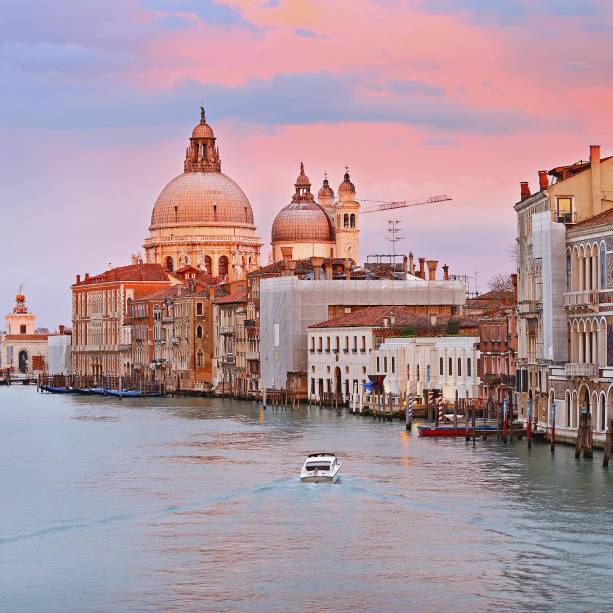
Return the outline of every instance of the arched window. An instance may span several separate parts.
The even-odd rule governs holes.
[[[351,214],[350,217],[350,226],[351,228],[355,228],[356,224],[356,218],[355,214]]]
[[[167,271],[172,272],[174,269],[174,261],[172,257],[168,256],[165,261],[165,266]]]
[[[607,279],[606,252],[605,243],[601,241],[600,248],[599,258],[600,278],[600,289],[607,289]]]
[[[28,354],[26,350],[21,350],[18,355],[18,367],[20,373],[26,373],[28,370]]]
[[[211,257],[207,255],[204,259],[205,270],[207,274],[211,275],[212,273],[212,261]]]
[[[566,423],[566,427],[570,427],[571,423],[571,406],[570,393],[568,392],[566,393],[565,402]]]
[[[203,335],[202,326],[198,325],[196,329],[196,334],[197,338],[202,338]]]
[[[567,291],[572,291],[572,268],[571,253],[569,249],[566,256],[566,267],[567,287]]]
[[[346,214],[344,214],[343,221],[344,228],[348,228],[349,226],[349,216],[346,212]]]
[[[228,259],[226,255],[220,257],[218,262],[219,272],[219,276],[227,276],[228,274]]]
[[[187,255],[186,254],[183,258],[183,262],[185,266],[189,265],[189,256]]]

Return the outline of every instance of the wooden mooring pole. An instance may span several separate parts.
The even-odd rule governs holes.
[[[613,444],[613,419],[609,419],[608,426],[606,437],[605,447],[603,459],[603,467],[608,467],[609,463],[609,458],[612,450]]]
[[[532,400],[528,400],[527,409],[527,434],[528,448],[530,449],[532,445]]]
[[[550,449],[552,454],[555,454],[555,446],[556,424],[556,410],[555,399],[551,405],[551,442]]]

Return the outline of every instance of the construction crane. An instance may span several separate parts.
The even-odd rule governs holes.
[[[389,210],[433,204],[438,204],[452,200],[452,198],[446,195],[438,195],[412,201],[394,201],[372,200],[362,200],[366,202],[378,203],[361,209],[361,214],[368,213],[383,212]]]

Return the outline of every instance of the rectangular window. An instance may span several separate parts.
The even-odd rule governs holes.
[[[387,374],[388,364],[387,355],[386,357],[385,355],[384,360],[384,372],[386,372]]]
[[[420,368],[419,364],[417,364],[416,369],[416,377],[417,381],[420,381]]]
[[[314,352],[315,348],[315,338],[313,337],[311,337],[311,352]]]
[[[472,376],[471,371],[471,358],[467,358],[467,376],[470,377]]]
[[[367,337],[363,336],[362,337],[361,344],[362,342],[361,348],[361,350],[364,354],[366,350],[366,338]]]
[[[199,301],[196,305],[196,314],[200,316],[203,314],[203,304],[200,302]]]
[[[453,362],[451,356],[448,361],[448,375],[451,376],[452,376],[453,372]]]
[[[314,396],[315,394],[315,378],[311,378],[311,395]]]
[[[556,200],[556,221],[560,223],[572,223],[572,198],[568,197],[558,197]]]
[[[20,325],[20,334],[26,334],[26,329],[27,331],[26,325],[22,325],[24,324]]]
[[[330,337],[326,337],[326,352],[330,353]]]
[[[378,373],[380,370],[380,360],[379,356],[377,356],[376,361],[376,369]]]
[[[459,377],[463,376],[462,375],[461,368],[462,365],[461,358],[458,358],[457,375]]]
[[[318,351],[321,352],[322,350],[323,339],[324,338],[320,337],[318,339]]]
[[[391,361],[391,370],[392,374],[395,373],[395,358],[396,357],[392,356]]]
[[[439,374],[442,376],[444,373],[444,360],[441,356],[440,360],[439,369]]]

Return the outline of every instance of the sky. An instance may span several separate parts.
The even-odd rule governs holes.
[[[538,186],[538,171],[589,157],[589,144],[602,144],[603,155],[613,154],[613,63],[613,6],[605,0],[101,0],[51,2],[0,0],[0,235],[4,266],[0,275],[0,315],[11,310],[20,283],[40,324],[52,328],[70,321],[70,285],[77,275],[130,263],[131,254],[142,250],[155,200],[165,184],[182,171],[185,147],[203,100],[220,149],[223,170],[241,186],[251,202],[266,261],[273,215],[289,202],[301,160],[316,192],[326,171],[336,192],[347,164],[363,205],[370,200],[412,200],[446,193],[454,199],[447,204],[396,211],[404,229],[396,250],[449,264],[451,273],[477,275],[480,290],[486,290],[489,277],[513,271],[512,248],[520,180]],[[389,213],[362,216],[361,255],[391,252],[385,238]]]

